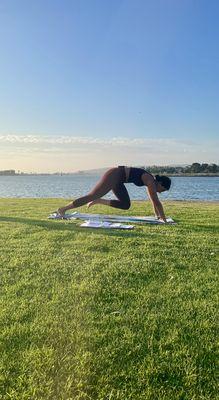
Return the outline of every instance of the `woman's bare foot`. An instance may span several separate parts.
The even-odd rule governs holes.
[[[93,200],[95,201],[92,201],[87,204],[87,208],[89,208],[94,205],[97,204],[98,204],[98,200]]]
[[[63,217],[65,216],[65,208],[59,208],[57,211],[60,216]]]

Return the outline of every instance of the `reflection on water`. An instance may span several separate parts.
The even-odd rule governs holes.
[[[29,197],[40,198],[74,198],[82,196],[89,192],[98,181],[100,177],[82,174],[83,175],[59,176],[54,175],[46,176],[0,176],[0,197],[16,197],[25,198]],[[219,177],[173,177],[171,190],[160,195],[160,199],[181,200],[198,200],[219,201]],[[144,187],[137,187],[132,184],[127,184],[127,188],[129,192],[131,199],[141,200],[147,198]],[[113,197],[111,193],[104,197],[108,198]]]

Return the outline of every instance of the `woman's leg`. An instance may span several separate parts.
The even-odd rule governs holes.
[[[68,205],[64,207],[58,209],[59,214],[63,216],[66,211],[70,209],[76,208],[84,205],[95,200],[99,199],[109,192],[111,190],[117,185],[121,182],[121,173],[119,169],[120,168],[112,168],[106,172],[101,179],[94,188],[88,195],[81,197],[75,200]]]
[[[115,195],[118,199],[119,200],[110,200],[111,205],[112,207],[126,210],[130,208],[131,204],[130,198],[127,190],[124,184],[123,183],[119,183],[121,184],[116,185],[112,190]]]
[[[129,195],[127,190],[124,184],[123,183],[119,183],[114,187],[112,189],[113,192],[118,199],[119,200],[112,200],[102,199],[100,198],[96,200],[92,201],[88,204],[88,208],[89,207],[96,204],[100,204],[110,206],[115,208],[124,209],[126,210],[129,209],[131,204]]]

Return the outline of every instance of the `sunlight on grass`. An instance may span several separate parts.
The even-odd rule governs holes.
[[[83,400],[158,400],[204,400],[217,399],[216,380],[216,323],[218,244],[217,203],[165,202],[166,213],[178,221],[176,226],[137,225],[132,232],[100,230],[85,230],[79,226],[80,222],[47,220],[48,214],[64,202],[60,199],[0,199],[1,233],[0,237],[1,293],[1,354],[0,399]],[[151,215],[151,210],[149,202],[134,202],[132,208],[121,214],[138,215]],[[110,212],[107,207],[94,207],[93,212]]]

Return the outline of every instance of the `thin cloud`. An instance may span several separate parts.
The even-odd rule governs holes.
[[[116,146],[125,146],[129,147],[136,146],[147,146],[161,145],[170,146],[182,144],[190,146],[194,143],[186,141],[180,141],[175,139],[169,138],[134,138],[116,137],[108,139],[97,138],[93,137],[61,136],[54,136],[32,135],[0,135],[0,143],[22,144],[44,144],[75,145],[79,144],[84,145],[91,145]]]
[[[108,138],[67,136],[23,135],[11,135],[0,135],[0,169],[13,169],[31,171],[48,171],[52,172],[57,170],[70,171],[98,168],[106,166],[121,165],[158,165],[177,164],[184,163],[189,164],[195,161],[202,162],[217,162],[218,158],[217,146],[215,142],[206,141],[200,142],[178,140],[171,138],[130,138],[120,137]]]

